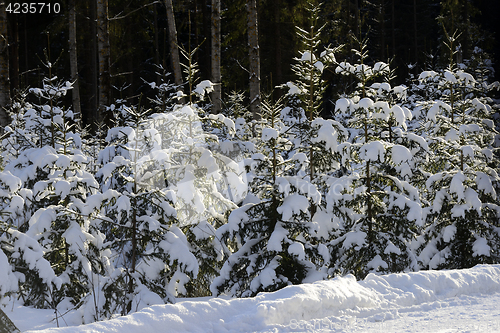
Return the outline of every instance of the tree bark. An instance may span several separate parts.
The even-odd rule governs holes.
[[[18,14],[11,15],[9,20],[10,24],[11,32],[10,30],[11,36],[9,47],[10,51],[10,79],[13,93],[19,89],[19,33]]]
[[[274,7],[275,33],[276,42],[275,45],[275,69],[276,73],[275,78],[276,82],[273,82],[274,85],[278,85],[283,83],[283,78],[281,62],[282,64],[282,58],[281,35],[281,0],[274,0]]]
[[[250,109],[254,119],[260,119],[260,106],[261,102],[260,89],[260,57],[259,50],[258,25],[257,0],[247,0],[247,28],[249,51],[249,80],[250,102]]]
[[[73,83],[72,96],[73,112],[75,113],[78,124],[81,126],[81,122],[82,116],[81,112],[80,95],[79,89],[78,70],[77,44],[76,35],[76,0],[69,0],[69,23],[69,46],[70,68],[70,79]]]
[[[211,23],[212,16],[211,9],[211,0],[200,0],[201,13],[202,17],[201,28],[201,37],[207,39],[206,45],[202,45],[200,49],[202,55],[207,52],[208,48],[211,47],[211,33],[207,33],[211,30],[212,21]],[[198,63],[200,65],[201,75],[204,77],[211,77],[211,57],[201,56]],[[195,54],[200,55],[200,51]]]
[[[98,107],[99,108],[98,115],[98,120],[99,122],[104,120],[104,108],[110,104],[110,91],[111,87],[110,66],[110,54],[109,31],[108,4],[108,0],[97,0],[97,39],[99,70],[99,84]]]
[[[155,65],[158,66],[160,65],[159,41],[158,22],[157,4],[154,4],[154,10],[153,8],[154,18],[153,16],[154,24],[154,33],[155,53]],[[156,82],[158,86],[160,83],[160,76],[156,75]]]
[[[383,62],[385,59],[385,2],[384,0],[380,0],[379,8],[379,12],[380,32],[380,58]]]
[[[88,68],[88,74],[87,79],[90,83],[90,92],[88,108],[84,118],[86,124],[92,124],[93,128],[97,130],[97,127],[93,127],[97,124],[98,117],[98,111],[99,77],[97,55],[97,15],[97,5],[96,1],[90,1],[89,8],[89,14],[90,20],[88,21],[88,27],[91,34],[91,40],[87,42],[88,48],[87,56],[91,65]]]
[[[355,23],[356,27],[355,34],[359,40],[362,40],[361,31],[361,25],[360,10],[360,6],[358,0],[355,0]]]
[[[221,5],[220,0],[212,0],[212,4],[211,45],[211,81],[215,84],[214,89],[211,95],[212,103],[212,113],[216,114],[221,112],[221,107],[221,39]]]
[[[463,59],[470,59],[472,51],[471,48],[471,43],[470,34],[471,36],[470,27],[470,5],[469,1],[465,1],[464,8],[465,28],[464,35],[464,39],[463,55],[462,53]]]
[[[179,52],[177,42],[177,34],[174,14],[172,0],[164,0],[164,4],[166,8],[167,17],[168,25],[168,35],[171,57],[172,66],[174,73],[174,80],[176,85],[180,87],[182,84],[182,75],[180,63]]]
[[[414,58],[415,64],[415,74],[419,73],[418,67],[418,48],[417,29],[418,25],[417,18],[417,5],[416,0],[413,0],[413,10],[414,36],[414,45],[415,51],[414,49],[414,54],[415,60]]]
[[[9,117],[5,108],[10,104],[10,91],[9,68],[9,57],[8,42],[7,38],[8,34],[7,21],[7,17],[5,3],[1,3],[0,6],[0,122],[1,130],[8,125],[9,121]]]
[[[395,34],[395,0],[392,0],[391,3],[391,29],[392,53],[392,57],[394,58],[396,53]]]

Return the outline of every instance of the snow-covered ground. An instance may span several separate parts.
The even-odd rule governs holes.
[[[58,320],[61,328],[56,329],[53,312],[49,310],[38,310],[12,305],[4,310],[22,331],[41,332],[117,332],[121,333],[138,332],[144,333],[161,332],[385,332],[500,332],[500,265],[482,265],[470,269],[446,271],[427,271],[403,274],[392,274],[384,276],[369,275],[365,280],[358,282],[351,276],[325,281],[288,287],[273,293],[263,293],[253,298],[238,299],[218,298],[192,299],[180,301],[176,304],[152,306],[134,314],[106,321],[75,327],[61,327],[71,323],[71,315]]]

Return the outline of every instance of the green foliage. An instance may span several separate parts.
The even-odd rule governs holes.
[[[439,72],[429,71],[420,74],[420,89],[436,91],[436,100],[422,100],[417,102],[420,120],[420,129],[427,137],[429,144],[430,158],[422,164],[427,176],[425,196],[428,203],[427,223],[423,238],[425,242],[421,247],[421,259],[425,268],[447,268],[470,267],[476,264],[497,262],[499,254],[499,236],[495,231],[498,227],[498,202],[496,190],[499,179],[496,168],[498,164],[498,157],[494,152],[494,139],[497,134],[492,117],[494,111],[484,96],[486,85],[482,82],[477,82],[472,75],[458,68],[454,60],[456,35],[448,36],[447,46],[450,55],[448,68]]]
[[[360,279],[370,272],[395,272],[417,269],[416,253],[411,248],[411,241],[415,238],[422,223],[422,217],[418,190],[404,178],[413,179],[416,168],[415,157],[427,148],[411,142],[424,140],[406,132],[408,122],[412,117],[410,110],[397,104],[405,98],[405,88],[401,86],[392,87],[388,82],[375,82],[376,78],[382,77],[389,81],[392,75],[388,64],[379,61],[372,66],[366,64],[367,52],[367,39],[361,41],[357,40],[360,49],[352,51],[360,58],[360,63],[354,65],[347,62],[340,62],[336,69],[337,73],[354,76],[358,82],[358,89],[348,98],[339,99],[336,104],[336,114],[346,114],[345,121],[352,131],[356,131],[356,136],[340,145],[338,149],[342,157],[342,164],[349,168],[347,174],[335,182],[329,194],[333,197],[327,200],[330,204],[329,209],[340,213],[343,218],[341,234],[329,244],[331,251],[340,258],[332,267],[332,273],[353,273]],[[340,205],[347,207],[348,211],[335,208]]]

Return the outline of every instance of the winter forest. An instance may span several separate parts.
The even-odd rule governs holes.
[[[494,15],[500,11],[498,3],[476,0],[327,0],[232,0],[107,0],[85,1],[71,0],[41,4],[0,2],[0,305],[14,300],[26,306],[53,310],[57,318],[77,312],[82,325],[132,313],[154,304],[175,303],[177,299],[209,296],[252,297],[259,293],[351,274],[358,280],[374,274],[467,268],[480,264],[500,264],[500,204],[499,199],[500,123],[499,84],[495,79],[496,58],[499,54],[493,29]]]

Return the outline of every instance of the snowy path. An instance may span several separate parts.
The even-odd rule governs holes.
[[[346,277],[289,287],[273,293],[261,294],[254,298],[238,299],[211,298],[202,300],[188,300],[172,305],[153,306],[131,315],[104,322],[100,322],[76,327],[54,328],[52,312],[47,310],[36,310],[18,307],[8,314],[23,332],[30,329],[37,332],[117,332],[121,333],[138,332],[144,333],[163,332],[385,332],[500,332],[500,265],[484,265],[465,270],[443,271],[432,271],[381,276],[370,275],[365,280],[358,282],[352,277]],[[66,317],[66,322],[72,322],[71,317]]]
[[[365,318],[361,312],[358,317],[347,316],[342,318],[328,317],[320,319],[297,323],[293,328],[278,330],[282,332],[382,332],[387,333],[392,332],[396,333],[411,332],[500,332],[500,292],[492,295],[464,296],[455,297],[408,307],[404,307],[390,311],[381,311]],[[271,329],[260,331],[263,332],[277,332]]]

